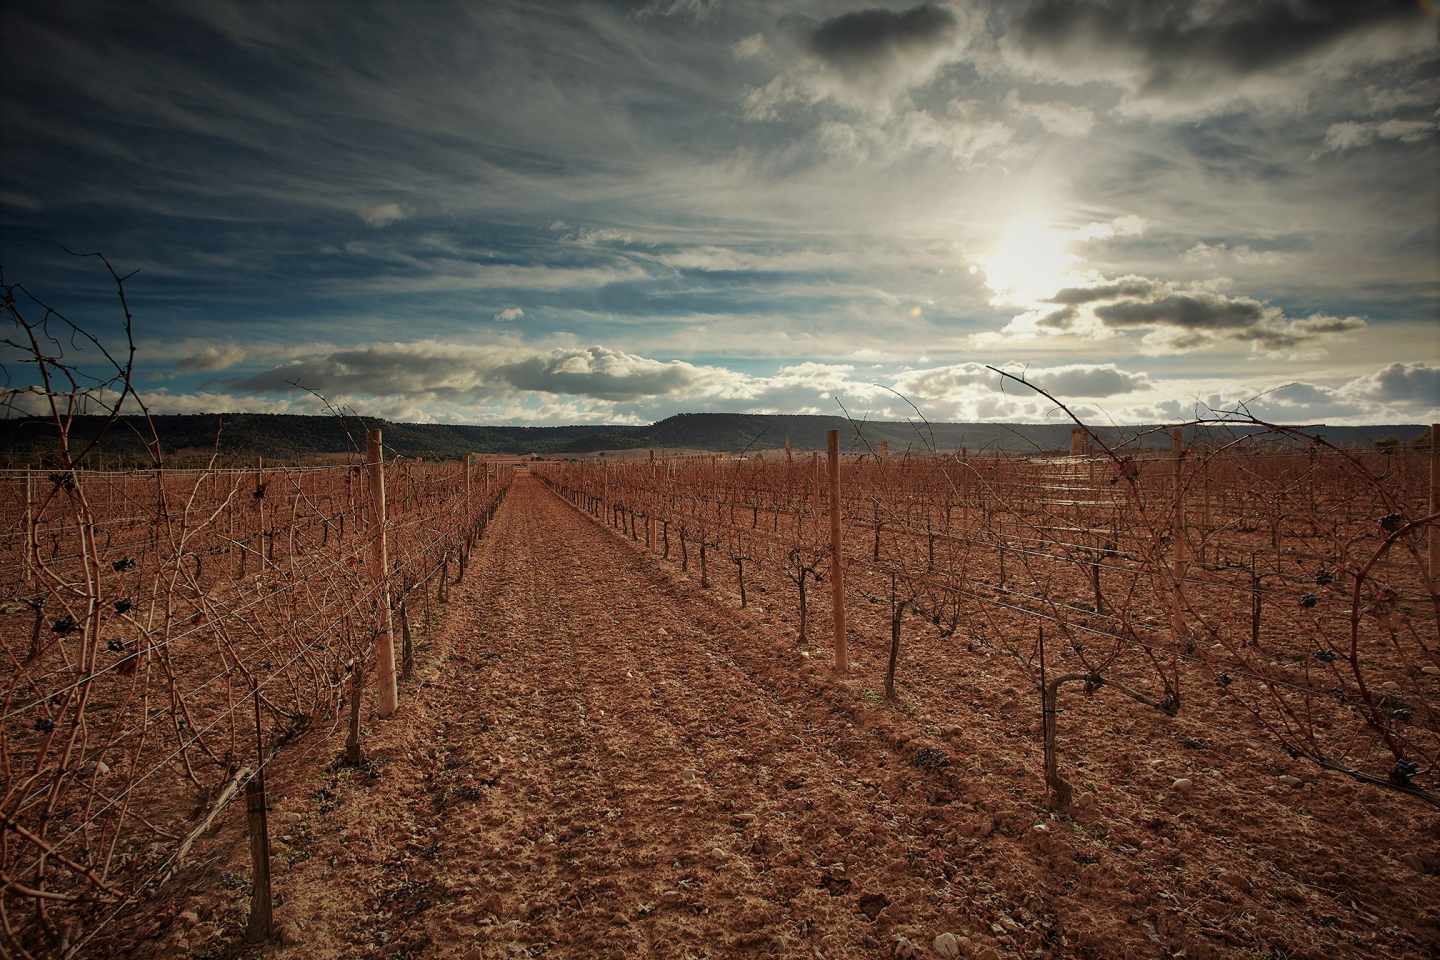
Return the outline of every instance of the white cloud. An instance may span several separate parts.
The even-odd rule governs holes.
[[[175,362],[176,368],[183,371],[216,371],[229,368],[245,360],[248,354],[246,349],[234,343],[207,344],[195,352],[179,357]]]
[[[1186,260],[1210,267],[1225,263],[1236,263],[1248,266],[1273,267],[1287,263],[1295,259],[1292,254],[1276,250],[1257,250],[1246,244],[1231,245],[1224,242],[1209,243],[1200,240],[1182,254]]]
[[[1113,364],[1069,364],[1052,367],[1032,367],[1025,370],[1025,378],[1059,397],[1094,398],[1112,397],[1149,389],[1154,385],[1147,374],[1123,370]],[[948,402],[986,397],[992,392],[1010,389],[1001,377],[983,364],[971,362],[948,366],[909,371],[901,375],[895,383],[896,389],[913,399]]]
[[[525,311],[521,308],[512,306],[504,308],[497,312],[494,316],[494,320],[502,322],[509,322],[518,320],[525,316]]]
[[[1382,121],[1348,121],[1331,124],[1326,130],[1322,152],[1339,152],[1368,146],[1380,140],[1389,140],[1407,144],[1420,142],[1433,136],[1440,124],[1433,120],[1409,120],[1389,119]]]
[[[357,216],[368,225],[377,228],[382,228],[407,217],[407,211],[398,203],[389,202],[362,208],[357,211]]]
[[[1411,405],[1427,408],[1440,408],[1440,366],[1424,362],[1401,363],[1397,362],[1373,373],[1350,381],[1339,391],[1347,396],[1384,403]]]

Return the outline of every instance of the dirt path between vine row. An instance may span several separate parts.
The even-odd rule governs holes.
[[[825,701],[811,702],[812,718],[777,694],[780,676],[758,675],[734,655],[754,642],[728,612],[673,580],[531,480],[521,478],[497,520],[475,570],[450,600],[463,612],[448,658],[421,694],[423,715],[394,753],[377,754],[376,783],[355,788],[311,830],[340,831],[337,845],[317,836],[313,853],[280,881],[281,916],[294,946],[279,954],[312,957],[699,957],[878,953],[885,929],[863,911],[895,913],[940,923],[935,903],[884,906],[889,872],[908,872],[907,852],[925,851],[924,827],[890,806],[874,779],[901,758],[834,735]]]
[[[668,570],[522,474],[450,600],[444,631],[395,718],[371,727],[368,768],[297,777],[273,801],[277,911],[285,942],[263,952],[275,958],[374,958],[881,957],[901,934],[923,946],[944,931],[963,937],[962,957],[1163,957],[1383,955],[1307,918],[1284,890],[1263,889],[1242,871],[1204,893],[1220,914],[1136,893],[1133,848],[1095,828],[1057,819],[970,776],[953,743],[988,735],[974,728],[937,742],[904,715],[833,681],[822,663],[797,653],[790,632]],[[174,956],[231,957],[247,891],[235,858],[228,902],[199,900],[190,931],[164,941]],[[1159,880],[1177,892],[1192,886],[1186,854],[1177,854]],[[1410,933],[1388,924],[1385,957],[1427,948]],[[994,767],[1004,744],[977,741],[973,763]],[[1019,767],[992,776],[1035,777]]]

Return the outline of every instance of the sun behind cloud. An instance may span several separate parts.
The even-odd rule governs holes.
[[[1076,281],[1079,259],[1072,251],[1073,233],[1037,216],[1025,216],[1008,221],[1001,227],[989,253],[978,258],[977,262],[993,295],[991,303],[1022,306],[1034,306],[1064,287],[1071,285]]]

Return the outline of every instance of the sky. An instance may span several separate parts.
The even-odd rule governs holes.
[[[1174,423],[1241,404],[1260,417],[1297,424],[1440,421],[1440,23],[1435,0],[1148,0],[889,3],[819,0],[674,0],[448,3],[6,2],[0,10],[7,55],[0,69],[0,261],[5,278],[113,342],[120,313],[99,261],[66,252],[103,251],[123,274],[137,334],[137,384],[157,412],[323,412],[310,390],[364,414],[397,420],[510,424],[647,423],[679,412],[740,411],[905,416],[904,394],[933,420],[1055,420],[1050,403],[999,382],[986,363],[1023,373],[1099,423]],[[5,386],[26,389],[33,369],[0,350]],[[67,343],[82,366],[96,358]]]

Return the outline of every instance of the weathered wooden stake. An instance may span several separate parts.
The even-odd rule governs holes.
[[[32,580],[32,572],[33,556],[35,549],[35,532],[33,484],[32,470],[26,467],[24,479],[24,495],[25,499],[24,516],[23,576],[25,585],[28,587]]]
[[[1173,461],[1173,516],[1172,535],[1174,542],[1174,572],[1177,583],[1184,580],[1188,571],[1187,554],[1187,530],[1184,497],[1185,493],[1183,467],[1185,453],[1183,445],[1183,428],[1173,428],[1171,433]]]
[[[413,672],[414,663],[412,633],[408,613],[408,588],[399,606],[402,635],[402,678],[409,679]]]
[[[257,459],[256,489],[255,493],[258,519],[258,528],[257,552],[259,556],[259,568],[262,573],[266,570],[264,493],[265,489],[263,465],[263,456]]]
[[[367,438],[373,520],[371,555],[372,576],[377,589],[377,632],[376,655],[378,698],[378,712],[381,717],[389,717],[398,707],[398,692],[395,671],[394,641],[388,593],[387,578],[389,568],[386,529],[388,521],[381,429],[369,429]]]
[[[889,657],[884,685],[886,699],[892,702],[896,700],[895,681],[900,646],[901,630],[904,612],[904,605],[899,599],[897,591],[897,575],[892,571],[890,589],[891,611],[891,640]]]
[[[258,766],[254,775],[246,785],[247,815],[253,878],[251,911],[244,940],[249,943],[260,943],[272,940],[274,931],[267,815],[264,784],[264,766],[263,745],[261,741],[259,696],[257,687],[253,692],[257,743]]]
[[[359,766],[363,760],[363,755],[360,736],[360,726],[363,686],[363,671],[361,665],[354,660],[350,662],[351,679],[349,726],[345,755],[345,763],[351,766]]]
[[[839,430],[830,430],[827,435],[827,446],[830,501],[831,552],[832,566],[831,575],[832,609],[834,629],[834,669],[838,672],[848,672],[848,643],[846,633],[844,598],[844,564],[841,519],[840,486]]]
[[[1252,620],[1251,625],[1251,646],[1258,647],[1260,639],[1260,632],[1262,608],[1262,598],[1259,577],[1256,564],[1256,554],[1252,551],[1250,568]]]
[[[1100,554],[1097,553],[1091,565],[1091,582],[1094,601],[1094,609],[1097,614],[1103,613],[1103,600],[1101,588],[1101,571]]]

